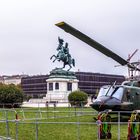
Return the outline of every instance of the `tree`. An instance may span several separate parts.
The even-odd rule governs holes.
[[[21,89],[22,88],[20,88],[17,86],[12,84],[8,85],[4,84],[0,84],[0,104],[9,104],[22,103],[23,101],[23,93]]]
[[[79,90],[78,90],[71,92],[68,97],[68,99],[72,106],[74,105],[80,107],[81,106],[85,106],[83,105],[87,104],[88,95],[84,92]]]

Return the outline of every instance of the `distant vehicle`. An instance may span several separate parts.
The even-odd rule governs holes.
[[[124,59],[115,53],[105,47],[99,43],[89,37],[71,26],[68,24],[64,22],[61,22],[56,24],[56,26],[57,26],[81,40],[97,50],[116,61],[123,66],[128,66],[128,67],[131,72],[131,79],[128,81],[124,81],[121,85],[117,85],[115,84],[116,82],[112,85],[106,85],[102,87],[101,88],[97,97],[93,102],[90,106],[98,111],[102,111],[108,109],[110,109],[114,111],[125,111],[140,110],[140,81],[134,79],[133,75],[135,71],[140,71],[139,67],[138,69],[139,62],[130,63],[130,61]]]

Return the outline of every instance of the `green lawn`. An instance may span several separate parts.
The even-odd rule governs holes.
[[[45,108],[39,109],[35,108],[25,108],[23,109],[15,109],[18,113],[19,121],[15,121],[15,111],[13,110],[8,110],[6,111],[2,109],[0,111],[0,136],[4,136],[5,137],[9,136],[13,139],[24,140],[37,140],[35,139],[42,140],[97,140],[98,127],[95,123],[95,121],[93,118],[97,116],[93,109],[89,108],[78,109],[72,108]],[[118,138],[118,125],[114,123],[111,127],[112,136],[112,140],[117,140]],[[120,134],[120,139],[122,140],[127,139],[127,124],[125,125],[121,125],[120,128],[121,136]],[[8,118],[8,122],[4,121],[7,117]],[[4,122],[1,121],[3,120]]]

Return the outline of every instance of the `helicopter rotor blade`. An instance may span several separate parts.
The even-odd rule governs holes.
[[[74,28],[68,24],[64,22],[61,22],[56,24],[54,24],[68,33],[72,34],[72,35],[86,43],[95,49],[99,51],[105,55],[111,58],[116,61],[122,65],[126,65],[130,68],[136,70],[136,69],[140,71],[140,69],[137,68],[132,65],[127,61],[115,53],[105,47],[91,38],[84,34],[78,30]]]
[[[128,58],[127,61],[131,61],[129,60],[135,55],[138,50],[137,48]]]
[[[138,65],[140,65],[140,62],[136,61],[138,62],[131,62],[131,64]]]
[[[133,65],[136,63],[128,63],[127,66],[133,70],[138,71],[140,71],[140,69]]]

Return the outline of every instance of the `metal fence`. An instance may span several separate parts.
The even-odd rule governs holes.
[[[34,108],[7,109],[4,108],[0,109],[0,140],[5,140],[3,139],[12,140],[45,140],[56,140],[54,139],[61,140],[65,140],[63,139],[70,140],[89,140],[96,140],[100,139],[98,136],[98,132],[100,125],[97,121],[94,121],[93,117],[95,117],[96,118],[98,113],[88,108],[83,108],[69,107],[64,109],[60,108],[58,108],[54,106],[55,107],[49,108],[40,108],[32,109]],[[117,117],[116,121],[112,122],[110,122],[112,126],[112,135],[113,135],[112,139],[115,140],[123,140],[127,138],[127,121],[125,122],[121,122],[121,113],[131,113],[129,112],[113,112],[118,114],[113,117]],[[58,129],[58,133],[56,130],[54,129]],[[123,132],[126,131],[126,133]],[[26,134],[27,136],[24,135]]]

